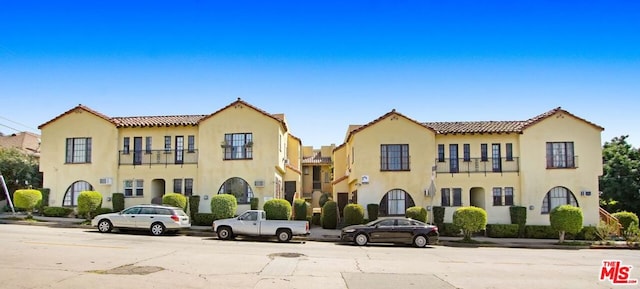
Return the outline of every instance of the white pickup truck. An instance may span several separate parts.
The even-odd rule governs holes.
[[[273,220],[266,220],[266,212],[261,210],[248,210],[239,216],[234,218],[217,220],[213,222],[212,227],[220,239],[224,240],[228,240],[232,239],[236,236],[276,236],[279,242],[288,242],[294,236],[305,236],[310,234],[309,223],[305,221]]]

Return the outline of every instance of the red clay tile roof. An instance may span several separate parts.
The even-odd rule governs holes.
[[[364,125],[351,125],[349,126],[350,132],[349,130],[345,139],[345,142],[348,142],[349,138],[356,133],[365,129],[373,125],[374,124],[379,122],[388,117],[391,117],[392,115],[396,115],[406,119],[412,122],[429,130],[433,130],[432,128],[428,127],[423,124],[416,121],[398,112],[394,109],[393,110],[378,118]]]
[[[589,124],[600,130],[604,130],[604,128],[596,124],[579,117],[565,110],[560,107],[558,107],[554,109],[534,117],[528,120],[523,123],[522,130],[523,130],[541,121],[542,120],[547,118],[559,112],[569,115],[588,124]]]
[[[302,162],[302,164],[332,164],[331,157],[322,157],[321,153],[319,152],[318,152],[313,156],[307,157],[303,157]]]
[[[349,178],[347,177],[349,176],[344,175],[346,176],[343,176],[333,181],[332,184],[333,185],[337,184]]]
[[[253,109],[254,110],[266,116],[275,120],[281,124],[284,130],[284,131],[288,131],[288,129],[286,123],[282,120],[277,117],[246,102],[241,100],[239,97],[236,101],[224,107],[213,113],[206,116],[199,121],[200,122],[201,122],[227,109],[234,106],[239,105],[243,105]]]
[[[197,125],[200,120],[207,115],[178,115],[176,116],[147,116],[125,117],[117,117],[111,118],[117,127],[156,127],[179,126],[193,126]]]
[[[438,134],[453,134],[476,133],[520,133],[524,122],[520,121],[476,121],[474,122],[430,122],[424,123],[424,125],[430,127]]]
[[[38,129],[42,129],[45,126],[61,118],[62,117],[67,115],[77,110],[83,110],[90,113],[95,115],[109,122],[113,123],[113,122],[110,117],[107,116],[103,114],[93,110],[81,104],[79,104],[79,105],[61,114],[47,122],[39,126],[38,125]]]
[[[302,172],[297,168],[289,164],[287,164],[286,167],[287,168],[297,173],[298,174],[302,174]]]

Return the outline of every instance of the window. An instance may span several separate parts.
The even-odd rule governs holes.
[[[463,152],[464,162],[470,162],[470,144],[464,144],[463,147]]]
[[[169,136],[165,136],[164,139],[164,143],[165,153],[167,153],[167,154],[171,152],[171,137]]]
[[[445,149],[444,144],[438,144],[438,162],[445,162]]]
[[[324,183],[330,183],[330,174],[329,172],[325,172],[324,175]]]
[[[388,193],[388,214],[391,215],[404,215],[405,213],[405,195],[404,191],[400,190],[393,190]]]
[[[547,164],[547,168],[575,168],[574,153],[574,147],[573,142],[547,142],[546,145]]]
[[[305,175],[309,175],[309,168],[310,167],[306,166],[304,167],[303,168],[303,174]]]
[[[128,137],[124,137],[123,142],[123,154],[129,154],[130,150],[130,138]]]
[[[146,144],[145,150],[146,154],[151,154],[152,152],[152,137],[148,136],[146,137],[145,146]]]
[[[91,163],[91,138],[66,138],[66,163]]]
[[[253,196],[253,193],[248,183],[242,178],[235,177],[226,180],[219,189],[218,194],[230,194],[235,196],[237,200],[238,204],[249,204],[250,200]]]
[[[252,146],[253,142],[252,137],[252,133],[238,133],[236,134],[225,134],[225,160],[248,159],[252,159]]]
[[[183,164],[184,162],[184,137],[182,136],[176,136],[175,139],[175,164]]]
[[[453,206],[462,206],[462,189],[460,188],[454,188],[452,189],[453,193]]]
[[[506,161],[513,161],[513,147],[512,143],[506,143]]]
[[[488,161],[488,145],[486,144],[481,144],[481,161]]]
[[[505,205],[508,206],[513,206],[514,204],[514,200],[513,187],[506,187],[504,188],[505,196]]]
[[[182,179],[174,179],[173,182],[173,192],[175,193],[182,194]]]
[[[184,181],[184,187],[185,185],[184,191],[184,195],[187,196],[192,196],[193,194],[193,179],[191,178],[186,178]]]
[[[133,180],[125,180],[124,182],[124,186],[125,196],[128,197],[139,196],[143,196],[143,187],[144,181],[140,179],[135,179]]]
[[[449,145],[450,153],[450,161],[449,159],[450,171],[452,173],[456,173],[459,171],[458,160],[458,145],[456,144],[451,144]]]
[[[502,198],[502,188],[498,187],[494,187],[493,190],[493,206],[501,206],[503,205]]]
[[[493,172],[500,172],[502,171],[501,154],[501,145],[499,144],[492,144],[492,168]]]
[[[64,195],[63,202],[62,206],[67,207],[73,207],[77,206],[77,200],[80,193],[84,191],[93,191],[92,185],[87,182],[83,181],[77,181],[70,185]]]
[[[577,201],[575,197],[571,191],[564,187],[554,187],[545,195],[541,209],[541,214],[547,214],[551,212],[555,207],[562,205],[566,205],[566,204],[578,207]]]
[[[195,152],[195,136],[193,135],[189,135],[188,138],[188,153],[192,153]]]
[[[409,171],[409,144],[395,144],[393,145],[381,145],[381,171]]]
[[[451,206],[451,202],[450,190],[449,188],[442,188],[441,191],[441,206]]]

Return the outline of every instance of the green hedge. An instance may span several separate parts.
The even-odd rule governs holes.
[[[337,213],[337,203],[334,201],[330,200],[326,202],[322,208],[321,218],[321,222],[322,228],[327,229],[336,229],[337,227],[338,218]]]
[[[349,204],[347,205],[346,205],[343,212],[344,214],[344,218],[345,224],[346,226],[351,225],[362,224],[364,219],[364,208],[362,205],[358,204]]]
[[[125,199],[124,194],[120,193],[113,193],[112,196],[112,201],[113,211],[115,212],[119,212],[125,209]]]
[[[320,207],[324,207],[324,205],[327,201],[332,200],[332,195],[329,193],[322,193],[322,194],[319,199],[319,205]]]
[[[14,192],[13,197],[13,202],[15,207],[26,210],[30,215],[33,210],[42,200],[42,194],[40,191],[32,189],[19,189]]]
[[[62,207],[44,207],[43,210],[43,215],[49,217],[67,217],[74,211],[72,208]]]
[[[321,225],[321,214],[317,213],[314,213],[311,218],[311,224],[319,226]]]
[[[198,214],[199,212],[200,196],[198,195],[193,195],[188,197],[189,207],[190,218],[193,219],[195,218],[195,214]]]
[[[525,238],[540,239],[557,239],[558,237],[558,233],[551,226],[545,225],[528,225],[526,226],[525,227]]]
[[[37,207],[38,210],[42,215],[44,207],[46,207],[49,205],[49,201],[50,189],[48,188],[39,188],[38,190],[40,191],[42,195],[42,199],[40,203],[39,203]]]
[[[98,215],[110,213],[111,213],[114,211],[110,208],[99,208],[92,212],[90,216],[92,219]]]
[[[597,229],[595,226],[586,226],[582,228],[582,229],[579,233],[575,234],[567,234],[566,239],[581,240],[596,241],[598,238],[596,233]]]
[[[527,216],[527,208],[522,206],[511,206],[509,210],[510,210],[511,224],[516,224],[519,226],[518,229],[518,237],[524,237],[525,233],[525,229]]]
[[[267,220],[289,220],[291,215],[292,208],[290,203],[284,199],[272,199],[265,202],[263,206],[264,211],[266,212],[266,216]]]
[[[186,211],[187,207],[187,199],[184,195],[176,193],[166,193],[162,198],[162,204],[175,207],[180,208]]]
[[[213,215],[214,220],[229,218],[233,217],[236,213],[237,209],[237,200],[235,196],[230,194],[219,194],[212,197],[210,202],[211,206],[211,210]]]
[[[637,224],[639,223],[639,219],[637,215],[633,212],[621,211],[622,212],[617,212],[612,214],[613,217],[617,218],[620,223],[622,227],[623,232],[627,230],[628,227],[629,229],[630,224],[634,222]]]
[[[407,218],[409,218],[423,222],[426,222],[427,218],[427,210],[424,208],[420,206],[415,206],[407,209],[405,214]]]
[[[369,221],[373,221],[377,219],[379,214],[379,204],[368,204],[367,207],[368,219]]]
[[[308,206],[307,202],[303,199],[295,199],[294,202],[294,220],[307,220]]]
[[[519,224],[486,224],[486,232],[488,237],[499,238],[517,238],[519,233]]]
[[[213,221],[214,223],[215,218],[214,214],[210,213],[196,213],[193,219],[192,220],[192,224],[198,226],[212,226]]]
[[[255,198],[255,197],[250,199],[250,206],[251,210],[257,210],[259,207],[259,198]]]
[[[443,224],[444,222],[445,211],[445,207],[438,206],[434,206],[432,209],[433,211],[434,223],[438,225]]]
[[[99,208],[100,208],[102,204],[103,198],[102,194],[96,191],[82,191],[79,195],[77,201],[78,204],[77,209],[79,215],[84,217],[91,220],[91,214]]]
[[[452,223],[440,223],[442,224],[438,225],[438,229],[440,236],[455,237],[461,236],[460,235],[460,229],[457,227]]]

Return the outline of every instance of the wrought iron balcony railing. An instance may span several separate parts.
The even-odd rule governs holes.
[[[198,164],[198,150],[177,150],[153,150],[149,151],[145,150],[137,151],[119,151],[119,165],[163,165],[173,165],[194,164]]]
[[[519,158],[513,157],[515,158],[475,158],[463,159],[465,158],[451,159],[447,158],[442,161],[436,160],[436,172],[439,173],[492,173],[515,172],[519,172]]]

